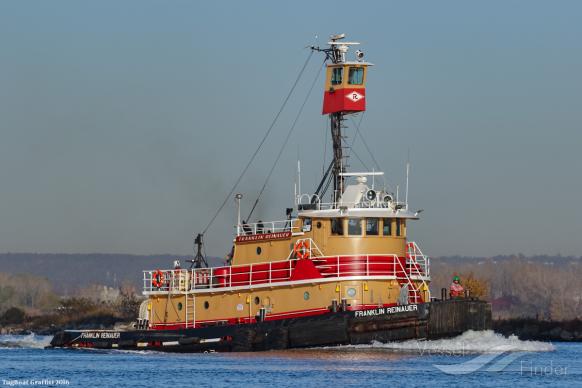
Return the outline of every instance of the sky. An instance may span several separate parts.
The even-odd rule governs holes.
[[[224,199],[269,126],[309,54],[308,44],[324,45],[330,33],[346,33],[375,65],[368,74],[367,107],[360,129],[390,185],[404,187],[406,159],[411,162],[409,202],[412,209],[424,209],[421,220],[411,223],[408,235],[430,256],[456,255],[541,254],[581,255],[582,141],[582,3],[575,1],[372,1],[368,2],[320,1],[80,1],[0,1],[0,252],[11,252],[185,254],[192,252],[192,234],[202,231]],[[323,80],[319,78],[255,214],[263,220],[284,220],[284,208],[292,206],[297,158],[301,159],[303,191],[314,191],[321,175],[326,141],[326,118],[321,115]],[[261,152],[236,191],[243,193],[242,214],[248,212],[324,58],[315,54]],[[206,235],[206,252],[221,257],[229,253],[236,214],[235,201],[231,198]],[[368,167],[375,166],[362,141],[358,138],[353,149]],[[349,162],[354,171],[365,167],[353,156]],[[345,131],[351,143],[355,130],[352,121]]]

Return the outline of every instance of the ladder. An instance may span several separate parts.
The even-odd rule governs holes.
[[[189,292],[185,293],[185,328],[194,328],[195,326],[195,294],[193,293],[187,293]]]

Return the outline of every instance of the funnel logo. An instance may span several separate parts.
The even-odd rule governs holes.
[[[362,99],[364,99],[364,96],[361,94],[355,91],[354,91],[347,93],[346,98],[347,98],[353,102],[357,102]]]

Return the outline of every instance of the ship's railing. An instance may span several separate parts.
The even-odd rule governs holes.
[[[253,235],[286,232],[298,233],[303,231],[300,226],[301,224],[300,220],[296,218],[296,219],[277,221],[272,221],[240,224],[235,226],[236,232],[236,236]]]
[[[157,270],[144,271],[143,284],[145,293],[158,292],[185,293],[202,289],[222,289],[230,287],[244,287],[262,284],[278,283],[292,280],[298,260],[293,259],[288,260],[237,266],[231,266],[195,269]],[[424,282],[429,280],[428,268],[413,263],[409,257],[401,257],[391,254],[375,254],[373,255],[345,255],[312,257],[311,261],[318,270],[322,278],[338,278],[354,276],[380,276],[398,280],[400,284],[408,283],[414,289],[413,280]]]
[[[406,247],[407,263],[411,274],[419,275],[424,276],[430,276],[430,261],[429,257],[423,254],[419,246],[414,242],[409,242]]]
[[[410,275],[413,278],[421,281],[420,289],[425,290],[427,294],[427,300],[430,300],[430,289],[427,282],[430,278],[430,261],[429,257],[423,254],[419,246],[414,242],[408,242],[406,248],[406,259],[407,271]]]
[[[359,202],[340,201],[336,202],[322,202],[320,198],[315,194],[312,195],[308,194],[303,194],[298,196],[297,203],[298,210],[324,210],[346,208],[386,208],[401,209],[406,207],[405,202],[396,201],[384,202],[378,198],[371,201],[364,199]]]

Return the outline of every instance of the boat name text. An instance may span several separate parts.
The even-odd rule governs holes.
[[[355,317],[364,317],[381,315],[398,313],[405,312],[418,311],[418,305],[414,304],[409,305],[390,307],[386,307],[378,308],[370,310],[359,310],[354,312]]]
[[[276,233],[271,233],[251,235],[244,235],[236,237],[236,242],[250,242],[270,240],[283,239],[291,237],[291,232],[278,232]]]
[[[81,338],[94,339],[119,339],[120,337],[120,333],[118,332],[85,332],[81,334]]]

